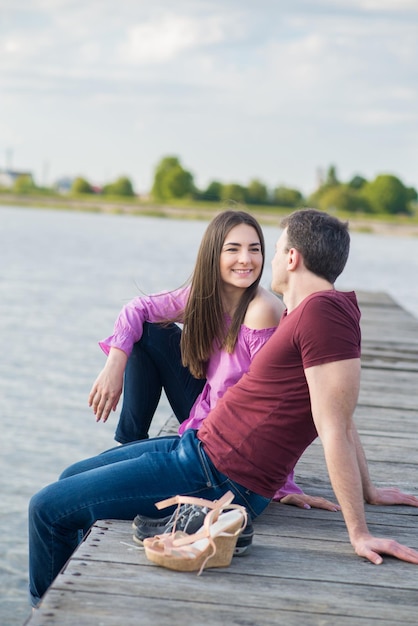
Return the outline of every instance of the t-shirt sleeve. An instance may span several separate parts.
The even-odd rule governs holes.
[[[321,296],[309,300],[305,305],[296,330],[294,340],[298,342],[304,369],[329,362],[350,359],[359,358],[361,353],[360,312],[356,304],[347,299],[343,300],[325,296]]]

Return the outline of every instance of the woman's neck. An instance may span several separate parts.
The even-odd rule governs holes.
[[[231,292],[227,293],[224,292],[222,296],[222,301],[223,309],[225,314],[232,318],[238,306],[242,296],[243,292],[242,290],[236,291],[235,289],[232,293],[232,289]]]

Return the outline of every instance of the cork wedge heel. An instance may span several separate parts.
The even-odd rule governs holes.
[[[206,514],[202,527],[195,533],[190,535],[180,531],[144,539],[143,543],[147,558],[152,562],[163,567],[178,571],[197,571],[199,576],[204,569],[229,566],[233,556],[237,538],[247,523],[247,513],[243,506],[231,504],[234,495],[229,491],[225,496],[211,506],[218,504]]]

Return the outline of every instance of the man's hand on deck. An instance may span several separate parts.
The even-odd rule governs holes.
[[[373,492],[366,497],[366,503],[374,505],[404,505],[418,507],[418,497],[403,492],[399,489],[395,487],[381,487],[383,488],[374,487]]]
[[[377,565],[381,564],[383,561],[382,555],[388,555],[403,561],[409,562],[414,564],[418,564],[418,551],[403,545],[392,539],[380,538],[369,536],[352,543],[357,555],[365,558]]]

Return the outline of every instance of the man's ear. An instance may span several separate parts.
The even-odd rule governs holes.
[[[288,268],[287,266],[288,271],[294,271],[299,265],[301,260],[301,256],[299,251],[298,250],[294,248],[290,248],[288,252]]]

